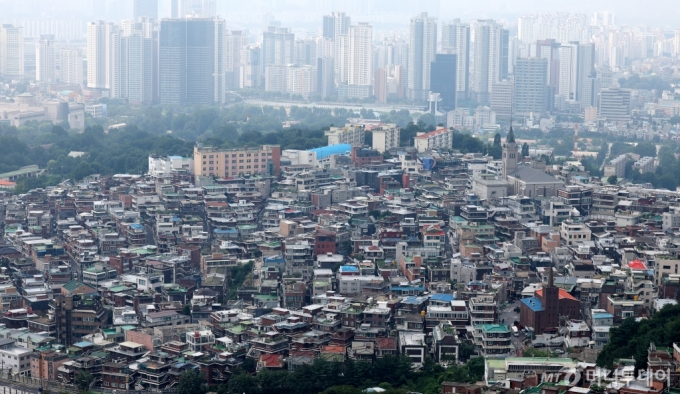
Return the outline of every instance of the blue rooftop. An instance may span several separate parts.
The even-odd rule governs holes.
[[[426,299],[425,297],[409,296],[407,297],[405,297],[401,302],[404,304],[413,304],[415,305],[423,303]]]
[[[594,319],[602,319],[613,318],[613,315],[609,313],[597,313],[593,314],[593,316]]]
[[[432,300],[444,302],[450,302],[456,299],[455,298],[452,294],[433,294],[430,298],[430,300]]]
[[[133,223],[129,226],[132,228],[136,230],[143,230],[144,228],[144,226],[140,224],[136,223]]]
[[[81,342],[79,342],[74,344],[74,346],[79,347],[84,347],[93,346],[93,343],[85,341]]]
[[[317,156],[317,159],[322,159],[334,154],[340,154],[349,153],[351,150],[351,145],[347,144],[338,144],[329,146],[316,148],[308,150],[308,152],[315,152]]]
[[[528,306],[531,310],[535,312],[539,312],[544,310],[542,303],[538,298],[534,297],[529,297],[531,298],[526,298],[521,300],[521,302]]]
[[[215,228],[214,233],[219,234],[233,234],[238,233],[238,230],[234,229],[216,229]]]
[[[264,258],[264,262],[267,263],[281,263],[285,262],[285,260],[282,254],[278,254],[278,255],[267,257]]]
[[[345,266],[347,265],[339,267],[341,268],[338,269],[343,272],[358,272],[358,268],[355,266]]]

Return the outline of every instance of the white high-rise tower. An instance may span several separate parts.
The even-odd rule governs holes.
[[[54,35],[43,35],[40,40],[36,42],[36,80],[42,82],[51,83],[55,82],[55,60]]]
[[[111,24],[101,21],[89,22],[87,26],[87,48],[86,52],[87,64],[87,86],[90,88],[107,88],[107,49],[108,33]]]
[[[491,90],[493,84],[499,82],[501,78],[502,62],[502,26],[493,20],[478,20],[475,26],[474,49],[474,72],[471,90],[476,101],[483,103],[489,102]]]
[[[0,26],[0,74],[11,76],[24,76],[24,45],[23,28],[9,24],[4,24]]]
[[[408,74],[408,95],[410,99],[421,101],[426,100],[430,87],[430,72],[431,64],[435,59],[437,44],[437,25],[436,18],[430,18],[427,13],[422,13],[410,19],[410,48]]]
[[[470,45],[470,25],[466,23],[461,23],[459,18],[442,25],[442,52],[449,54],[457,54],[456,75],[456,87],[457,97],[462,98],[466,98],[469,88],[469,67]]]
[[[349,58],[348,77],[349,97],[366,98],[371,95],[372,63],[373,59],[372,40],[372,26],[368,23],[360,23],[349,28]]]

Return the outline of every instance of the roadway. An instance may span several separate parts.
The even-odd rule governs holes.
[[[404,105],[382,105],[366,103],[367,104],[330,103],[304,103],[292,101],[275,101],[259,99],[244,99],[243,103],[248,105],[265,106],[280,107],[289,108],[294,106],[306,108],[323,108],[328,109],[343,108],[349,110],[361,111],[361,109],[372,110],[375,112],[384,113],[388,113],[393,110],[398,111],[404,109],[409,111],[409,113],[419,112],[423,112],[427,109],[425,107]]]

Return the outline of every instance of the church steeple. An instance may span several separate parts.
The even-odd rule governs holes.
[[[515,143],[515,139],[512,127],[511,125],[510,128],[506,138],[506,142],[509,143]]]
[[[505,144],[503,145],[502,162],[502,174],[504,180],[508,180],[508,175],[516,171],[518,167],[518,163],[519,153],[516,143],[513,130],[511,126],[506,138]]]

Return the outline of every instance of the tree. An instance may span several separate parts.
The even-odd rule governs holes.
[[[80,390],[81,391],[89,391],[90,385],[94,382],[94,378],[89,372],[85,371],[81,371],[76,375],[75,382],[76,384]]]
[[[616,175],[612,175],[607,178],[607,183],[613,185],[617,184],[618,182],[618,177]]]
[[[180,375],[178,387],[178,394],[200,394],[204,392],[203,378],[200,372],[195,370],[187,370]]]
[[[190,316],[191,314],[191,306],[189,304],[185,304],[183,308],[182,313],[184,315]]]
[[[528,157],[529,155],[529,145],[526,143],[525,142],[522,146],[521,152],[521,156],[524,157]]]
[[[500,146],[501,144],[501,137],[500,133],[496,133],[494,136],[493,146]]]
[[[672,117],[671,117],[669,121],[670,124],[675,125],[679,124],[680,122],[680,116],[676,115]]]

